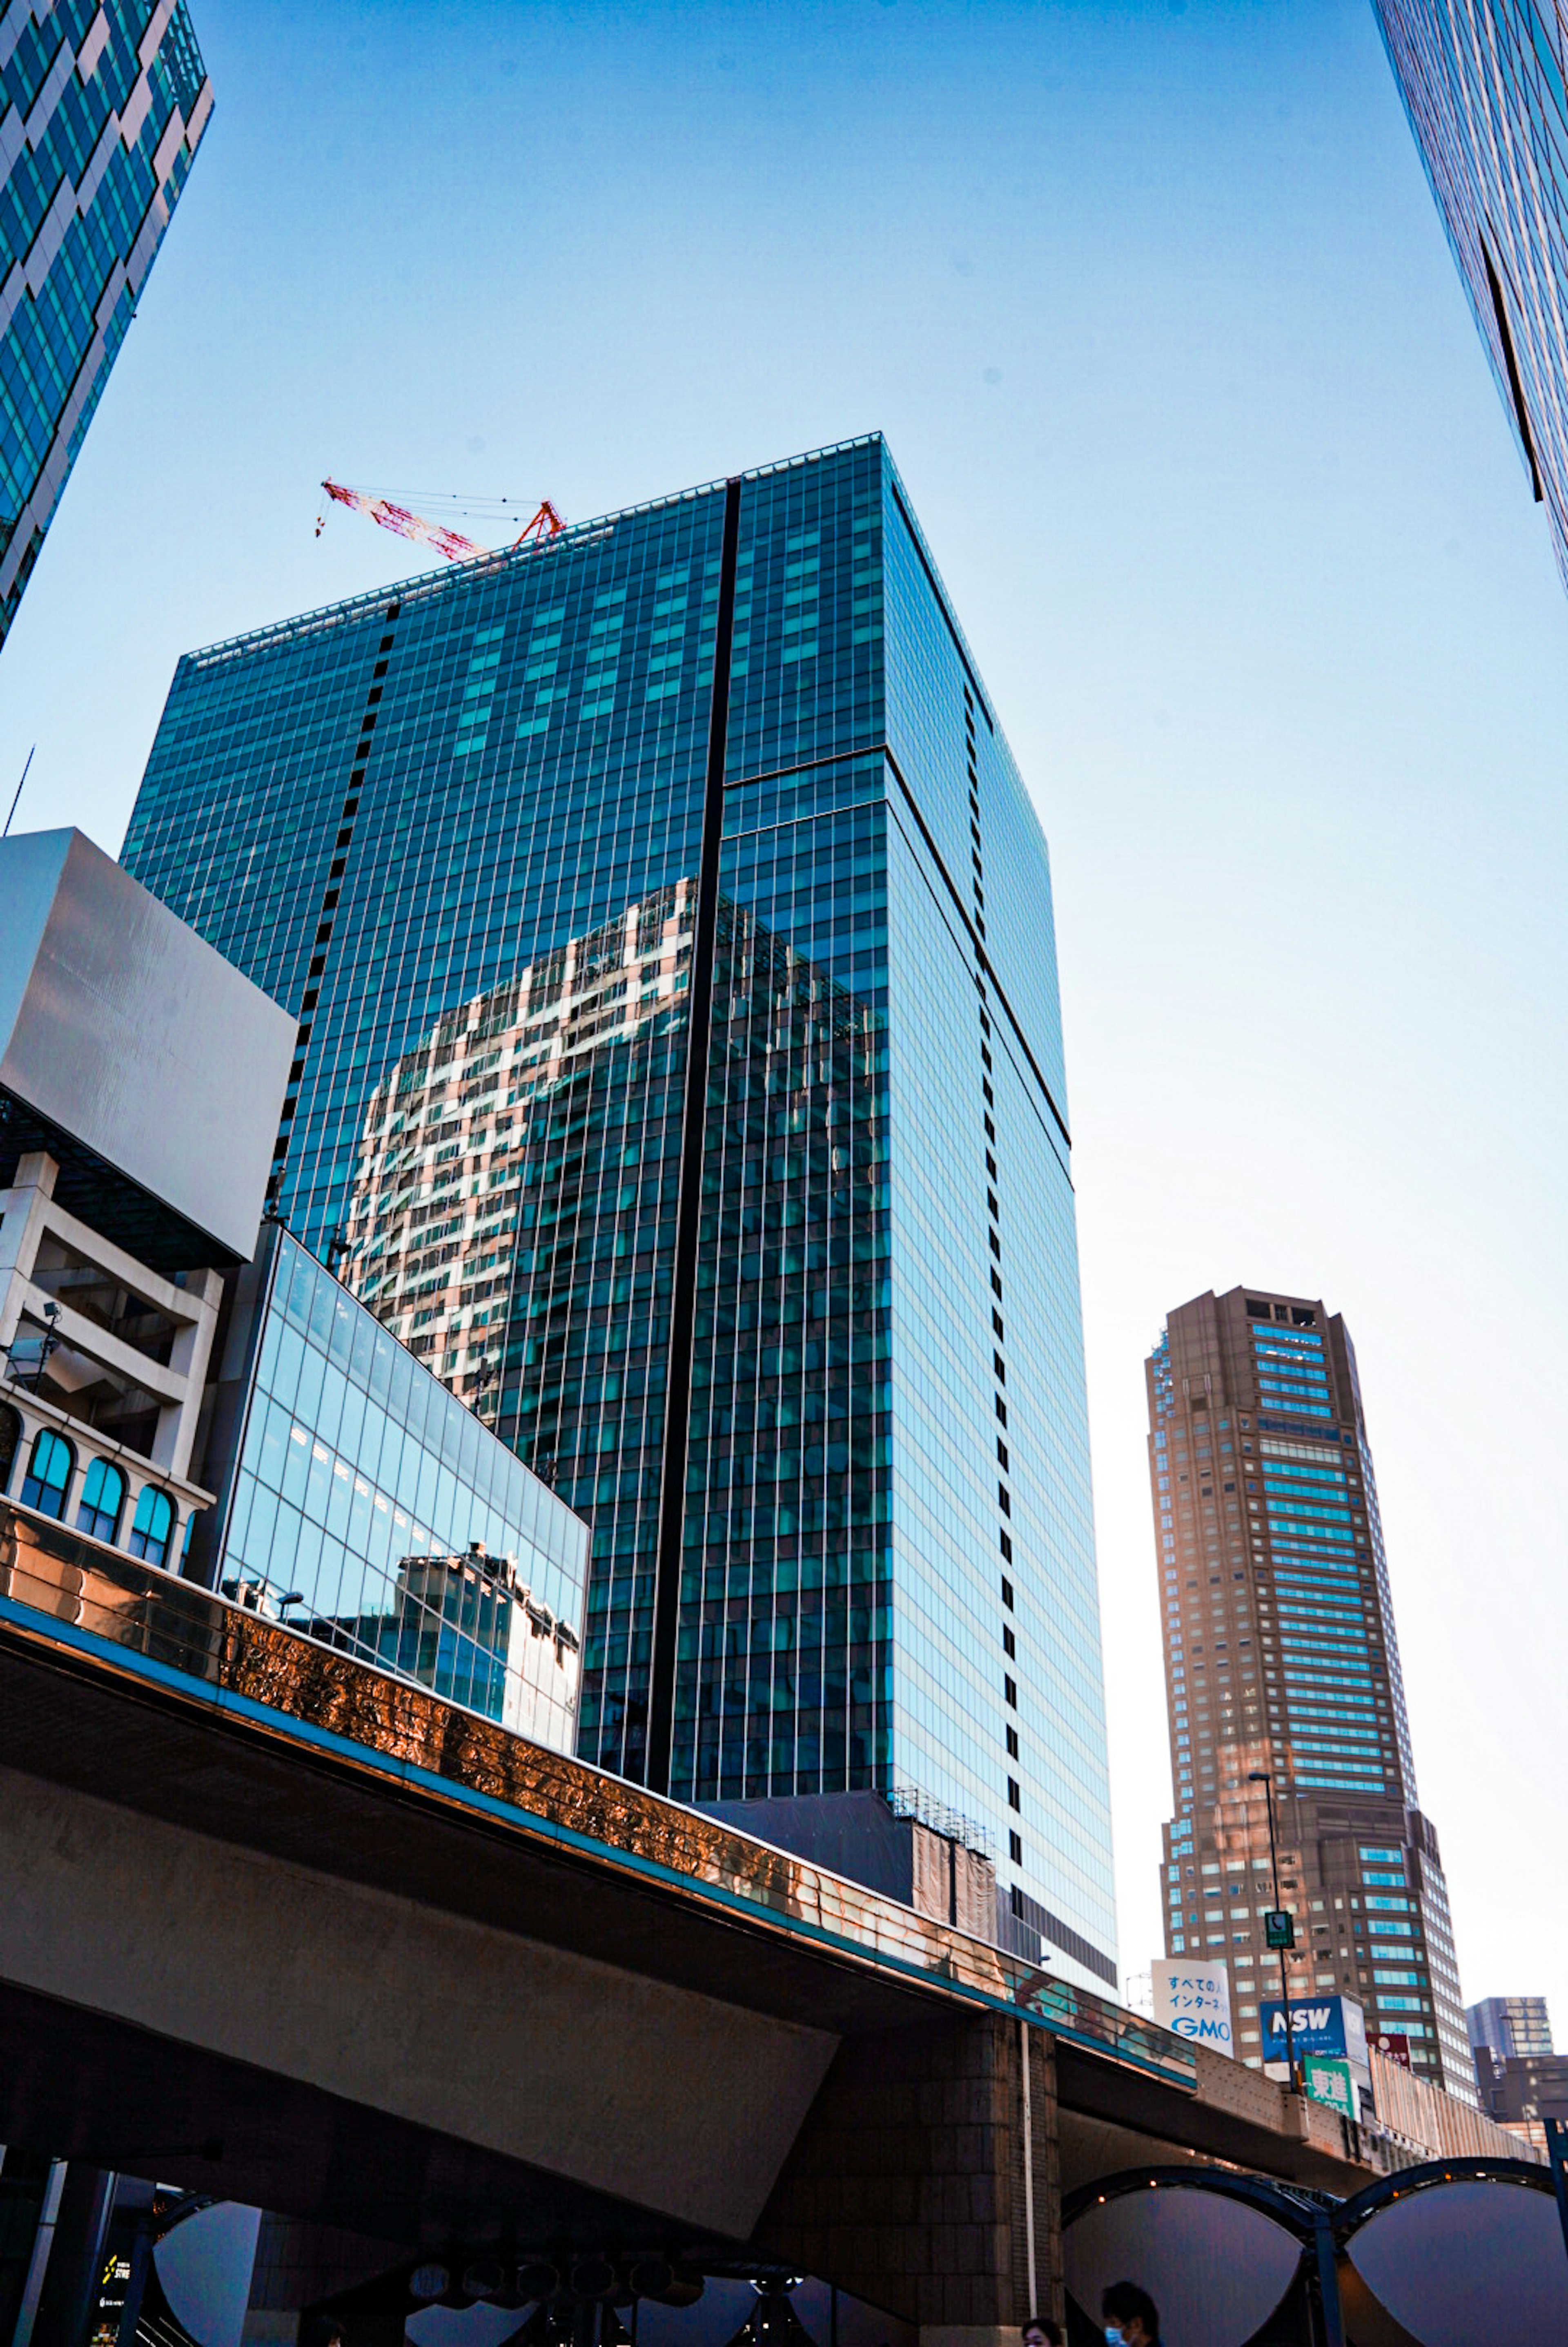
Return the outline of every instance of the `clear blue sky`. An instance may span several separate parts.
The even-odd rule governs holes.
[[[400,488],[552,496],[574,518],[877,425],[887,430],[1045,821],[1054,855],[1084,1268],[1125,1963],[1136,1970],[1157,1945],[1157,1828],[1169,1799],[1143,1437],[1142,1356],[1169,1306],[1242,1280],[1321,1294],[1356,1335],[1388,1528],[1422,1799],[1443,1837],[1466,1994],[1546,1989],[1568,2039],[1568,1888],[1553,1856],[1568,1616],[1564,1587],[1563,914],[1568,614],[1364,0],[817,0],[817,5],[346,5],[192,0],[219,97],[212,129],[0,665],[0,774],[40,745],[19,824],[76,823],[116,848],[178,653],[402,572],[397,543],[344,514],[312,538],[321,473]]]

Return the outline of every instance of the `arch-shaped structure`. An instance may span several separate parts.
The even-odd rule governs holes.
[[[1333,2220],[1346,2328],[1359,2347],[1472,2347],[1477,2339],[1568,2339],[1568,2248],[1550,2168],[1522,2160],[1468,2157],[1431,2162],[1381,2179],[1342,2205]]]
[[[66,1497],[75,1467],[75,1453],[70,1443],[52,1429],[44,1427],[35,1438],[20,1494],[22,1504],[60,1520],[64,1517]]]
[[[76,1528],[91,1536],[112,1544],[116,1539],[127,1490],[123,1471],[111,1461],[99,1457],[91,1460],[87,1466],[76,1514]]]
[[[1072,2337],[1099,2336],[1100,2292],[1112,2281],[1132,2279],[1149,2290],[1158,2304],[1163,2347],[1241,2347],[1258,2337],[1316,2263],[1319,2210],[1310,2198],[1260,2178],[1198,2167],[1171,2166],[1125,2171],[1073,2193],[1063,2203],[1063,2252]]]
[[[160,1568],[168,1563],[174,1522],[174,1505],[168,1495],[156,1486],[148,1484],[139,1493],[127,1544],[132,1553]]]

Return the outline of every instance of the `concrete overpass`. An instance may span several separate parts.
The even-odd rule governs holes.
[[[1343,2193],[1376,2173],[1368,2140],[1334,2114],[952,1929],[476,1717],[24,1510],[0,1502],[0,2139],[200,2188],[405,2248],[614,2246],[702,2262],[749,2253],[817,2275],[960,2347],[1061,2299],[1061,2190],[1144,2159],[1214,2158]]]

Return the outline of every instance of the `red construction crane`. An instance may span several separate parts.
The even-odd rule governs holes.
[[[450,561],[462,561],[484,556],[492,550],[442,525],[432,524],[402,505],[346,487],[328,477],[321,485],[329,498],[366,515],[382,527],[404,538],[427,545]],[[530,540],[543,541],[560,532],[565,525],[556,507],[547,499],[544,501],[513,544],[518,548]],[[321,535],[325,515],[318,518],[316,536]]]

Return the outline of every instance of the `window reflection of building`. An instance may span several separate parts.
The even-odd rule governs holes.
[[[711,1603],[694,1595],[689,1682],[678,1703],[678,1783],[691,1796],[878,1786],[887,1778],[889,1723],[881,1685],[889,1619],[885,1374],[888,1317],[875,1266],[885,1253],[885,1071],[878,1065],[883,1020],[748,908],[721,898],[717,927],[706,1159],[710,1169],[696,1315],[689,1488],[699,1472],[711,1495],[694,1521],[718,1575]],[[594,1522],[601,1554],[626,1554],[646,1582],[659,1499],[660,1379],[626,1348],[600,1382],[585,1374],[596,1322],[617,1317],[663,1348],[659,1213],[675,1205],[674,1169],[624,1138],[648,1130],[647,1093],[667,1088],[671,1139],[677,1133],[683,1064],[658,1048],[683,1010],[695,884],[683,880],[448,1014],[389,1072],[368,1103],[348,1228],[351,1286]],[[769,1700],[759,1708],[748,1610],[731,1623],[722,1559],[749,1546],[774,1589],[762,1655]],[[606,1637],[595,1661],[613,1682],[625,1675],[625,1639]],[[851,1276],[823,1290],[829,1257]]]
[[[347,1216],[348,1284],[378,1317],[489,1419],[495,1416],[496,1383],[512,1286],[528,1130],[523,1112],[530,1102],[579,1078],[609,1051],[633,1045],[683,1017],[691,949],[695,882],[682,880],[537,961],[507,983],[447,1013],[414,1050],[393,1065],[367,1104],[354,1187]]]
[[[405,1555],[398,1566],[387,1610],[334,1622],[310,1621],[311,1633],[416,1679],[433,1692],[558,1750],[571,1750],[575,1730],[579,1643],[576,1632],[523,1583],[514,1556],[491,1556],[477,1541],[461,1554]]]
[[[562,1751],[573,1748],[587,1539],[586,1527],[285,1230],[265,1227],[255,1265],[243,1273],[217,1387],[205,1471],[218,1493],[215,1549],[198,1559],[203,1576],[236,1601],[421,1684]]]

